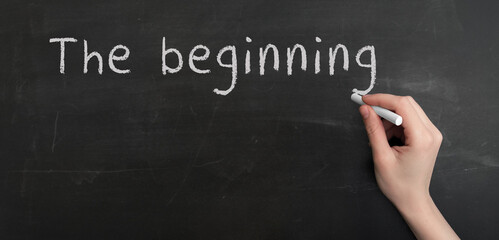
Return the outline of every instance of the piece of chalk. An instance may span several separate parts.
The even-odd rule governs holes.
[[[389,121],[397,126],[401,125],[403,120],[401,116],[387,109],[377,106],[371,106],[376,113],[381,117]],[[359,105],[363,105],[365,104],[362,99],[362,96],[354,92],[351,96],[351,100],[359,104]]]

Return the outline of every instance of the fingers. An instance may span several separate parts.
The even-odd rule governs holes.
[[[391,150],[389,145],[387,139],[385,132],[385,129],[380,118],[374,111],[371,107],[366,105],[362,105],[359,109],[362,116],[369,139],[373,153],[374,159],[378,159],[391,153]]]
[[[394,111],[403,117],[403,121],[402,126],[404,129],[405,138],[406,136],[409,140],[413,137],[418,135],[418,131],[425,128],[425,125],[419,116],[411,101],[412,97],[405,97],[397,96],[389,94],[375,94],[371,95],[365,95],[362,100],[367,104],[370,105],[383,107]],[[407,143],[410,143],[410,140]]]
[[[421,119],[425,124],[428,130],[431,132],[432,138],[434,141],[438,142],[438,145],[439,147],[442,140],[442,135],[435,125],[434,125],[420,106],[413,98],[410,98],[411,102],[411,103]]]
[[[375,94],[363,96],[363,100],[366,104],[371,105],[380,106],[388,109],[393,110],[403,117],[402,128],[403,126],[403,132],[387,129],[386,134],[388,138],[401,134],[401,132],[407,146],[416,146],[416,147],[428,149],[429,146],[439,146],[442,140],[442,135],[440,132],[430,120],[418,103],[413,98],[409,96],[404,97],[387,94]]]

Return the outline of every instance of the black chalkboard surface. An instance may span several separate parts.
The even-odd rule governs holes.
[[[431,192],[437,205],[458,234],[465,239],[494,239],[499,237],[499,167],[499,152],[496,139],[499,134],[499,80],[499,20],[496,1],[409,0],[261,1],[68,1],[4,1],[0,6],[0,239],[412,239],[413,235],[397,211],[381,193],[375,182],[371,154],[357,105],[349,100],[353,88],[366,89],[370,84],[371,70],[356,63],[355,55],[363,46],[374,46],[376,59],[376,83],[372,91],[413,96],[445,136],[432,179]],[[182,55],[183,67],[178,72],[162,74],[162,38],[167,48],[174,48]],[[329,74],[328,49],[342,43],[348,50],[349,70],[343,70],[343,54],[338,52],[334,76]],[[302,44],[307,52],[307,70],[301,70],[300,51],[296,51],[291,75],[287,74],[286,48]],[[269,52],[263,75],[259,69],[259,49],[273,43],[279,51],[279,71],[273,69],[273,55]],[[189,68],[189,52],[197,45],[206,46],[210,53],[206,60],[192,61],[198,70],[211,70],[203,75]],[[60,70],[60,44],[52,38],[73,38],[76,42],[66,42],[64,74]],[[96,51],[102,56],[102,75],[98,71],[98,57],[91,57],[84,74],[85,42],[89,53]],[[128,58],[124,60],[127,50],[119,47],[112,56],[115,69],[131,71],[120,75],[109,66],[110,51],[118,44],[128,48]],[[172,71],[180,62],[172,50],[164,59]],[[238,82],[228,95],[216,94],[213,89],[228,90],[235,70]],[[234,56],[229,50],[217,60],[217,53],[226,46],[234,46]],[[320,72],[315,73],[315,53],[319,50]],[[250,71],[246,74],[246,51],[250,52]],[[360,63],[369,64],[369,53],[359,57]],[[195,56],[203,56],[207,49],[197,49]]]

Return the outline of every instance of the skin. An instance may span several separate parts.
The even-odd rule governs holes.
[[[442,140],[442,134],[433,124],[421,108],[411,96],[404,97],[386,94],[363,95],[363,101],[368,105],[362,105],[359,109],[364,122],[372,150],[376,180],[383,194],[394,204],[418,239],[459,239],[459,238],[437,208],[432,199],[429,192],[430,181],[436,159]],[[403,120],[402,125],[398,127],[385,120],[381,120],[369,105],[379,106],[389,109],[402,116]],[[387,141],[393,137],[401,139],[403,146],[390,146]]]

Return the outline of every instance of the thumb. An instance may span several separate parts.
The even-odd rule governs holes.
[[[367,133],[369,139],[373,154],[373,158],[377,158],[383,156],[385,156],[391,152],[391,149],[388,143],[385,131],[382,122],[380,118],[369,105],[363,105],[359,107],[359,111],[362,116]]]

